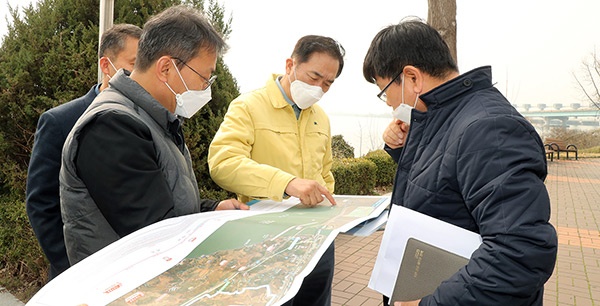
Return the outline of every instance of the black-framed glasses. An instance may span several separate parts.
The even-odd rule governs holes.
[[[377,97],[384,102],[387,103],[387,96],[386,91],[392,83],[394,83],[402,73],[402,71],[396,75],[382,90],[378,95],[377,93]]]
[[[174,59],[184,64],[184,65],[195,73],[203,79],[206,83],[206,86],[201,90],[205,90],[211,86],[215,81],[217,77],[217,75],[213,75],[208,78],[208,79],[203,76],[198,72],[182,60],[178,58],[174,57],[172,58]]]

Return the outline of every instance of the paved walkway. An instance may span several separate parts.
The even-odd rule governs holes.
[[[600,306],[600,158],[594,159],[566,160],[562,159],[549,162],[549,173],[546,182],[552,205],[551,223],[557,228],[559,239],[558,259],[554,273],[545,286],[544,305],[593,305]],[[379,247],[383,232],[379,231],[368,237],[354,237],[340,234],[336,239],[336,262],[332,298],[332,305],[382,305],[380,294],[366,287],[367,286]],[[22,305],[2,288],[0,288],[0,305]]]
[[[600,305],[600,158],[595,159],[565,160],[555,160],[549,163],[546,184],[551,200],[552,215],[550,220],[557,230],[559,239],[559,245],[557,263],[553,274],[545,286],[544,305]],[[380,231],[368,237],[354,237],[340,234],[336,239],[336,262],[332,298],[333,305],[382,305],[380,294],[367,287],[383,232]]]
[[[25,304],[20,301],[18,300],[10,293],[4,288],[0,286],[0,306],[21,306]]]

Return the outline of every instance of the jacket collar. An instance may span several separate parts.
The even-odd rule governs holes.
[[[171,124],[179,119],[155,99],[138,83],[130,78],[130,72],[124,69],[120,69],[111,79],[109,82],[110,86],[119,91],[136,105],[142,109],[149,115],[164,129],[168,131]]]
[[[271,78],[267,82],[266,86],[268,95],[270,100],[273,107],[278,109],[283,108],[290,105],[286,100],[284,92],[280,89],[275,80],[282,75],[272,74]]]
[[[267,92],[270,102],[274,108],[279,109],[285,108],[286,106],[293,107],[287,101],[284,93],[277,84],[276,79],[282,75],[272,74],[271,78],[267,82],[266,86]],[[303,112],[308,112],[313,113],[315,112],[314,107],[317,105],[315,104],[305,109],[302,109]]]
[[[491,75],[492,77],[491,66],[484,66],[472,70],[457,77],[439,86],[420,96],[420,99],[426,104],[428,108],[435,108],[442,105],[447,102],[455,100],[455,98],[468,92],[476,91],[487,88],[492,87]]]

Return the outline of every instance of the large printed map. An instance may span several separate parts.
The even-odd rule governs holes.
[[[283,203],[261,201],[251,206],[251,215],[244,212],[229,212],[227,216],[216,213],[209,220],[214,220],[223,217],[221,222],[213,222],[211,234],[201,236],[197,233],[207,231],[206,222],[194,222],[188,215],[186,221],[191,224],[178,228],[179,233],[172,233],[173,238],[151,242],[142,248],[132,247],[140,254],[134,255],[138,260],[122,258],[132,256],[127,254],[103,256],[108,260],[124,261],[128,264],[112,264],[119,267],[114,273],[104,273],[98,279],[78,280],[92,284],[92,295],[80,295],[74,302],[78,305],[97,305],[110,303],[110,305],[278,305],[294,296],[306,275],[312,270],[323,253],[333,241],[338,233],[346,231],[364,221],[378,216],[389,203],[389,197],[336,196],[337,205],[322,204],[311,209],[298,203],[297,199]],[[51,300],[57,298],[56,292],[75,281],[73,277],[64,281],[63,286],[55,285],[55,280],[46,286],[54,285],[53,293],[49,294],[45,286],[27,305],[60,305]],[[150,262],[162,267],[159,271],[144,280],[138,277],[135,281],[128,278],[131,273],[152,275],[137,266],[144,266],[151,270]],[[129,243],[118,247],[122,249],[137,245],[129,235]],[[154,241],[148,238],[153,231],[147,231],[145,241]],[[173,253],[175,249],[185,249],[184,253]],[[98,257],[97,253],[82,262]],[[162,237],[169,230],[161,229]]]

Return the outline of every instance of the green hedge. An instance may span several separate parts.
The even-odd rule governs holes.
[[[376,173],[376,179],[375,186],[387,186],[392,184],[397,168],[397,164],[393,160],[388,153],[381,149],[381,150],[372,151],[366,154],[364,158],[369,160],[373,162],[377,166]]]
[[[375,188],[377,166],[370,160],[362,158],[345,158],[341,159],[335,159],[332,168],[332,172],[335,179],[335,194],[346,195],[370,195],[374,194],[374,186]]]
[[[3,194],[0,198],[0,270],[2,274],[0,278],[0,287],[4,287],[14,294],[20,299],[26,301],[43,286],[47,277],[47,270],[48,264],[34,235],[26,214],[24,202],[16,196],[11,196],[7,194]]]

